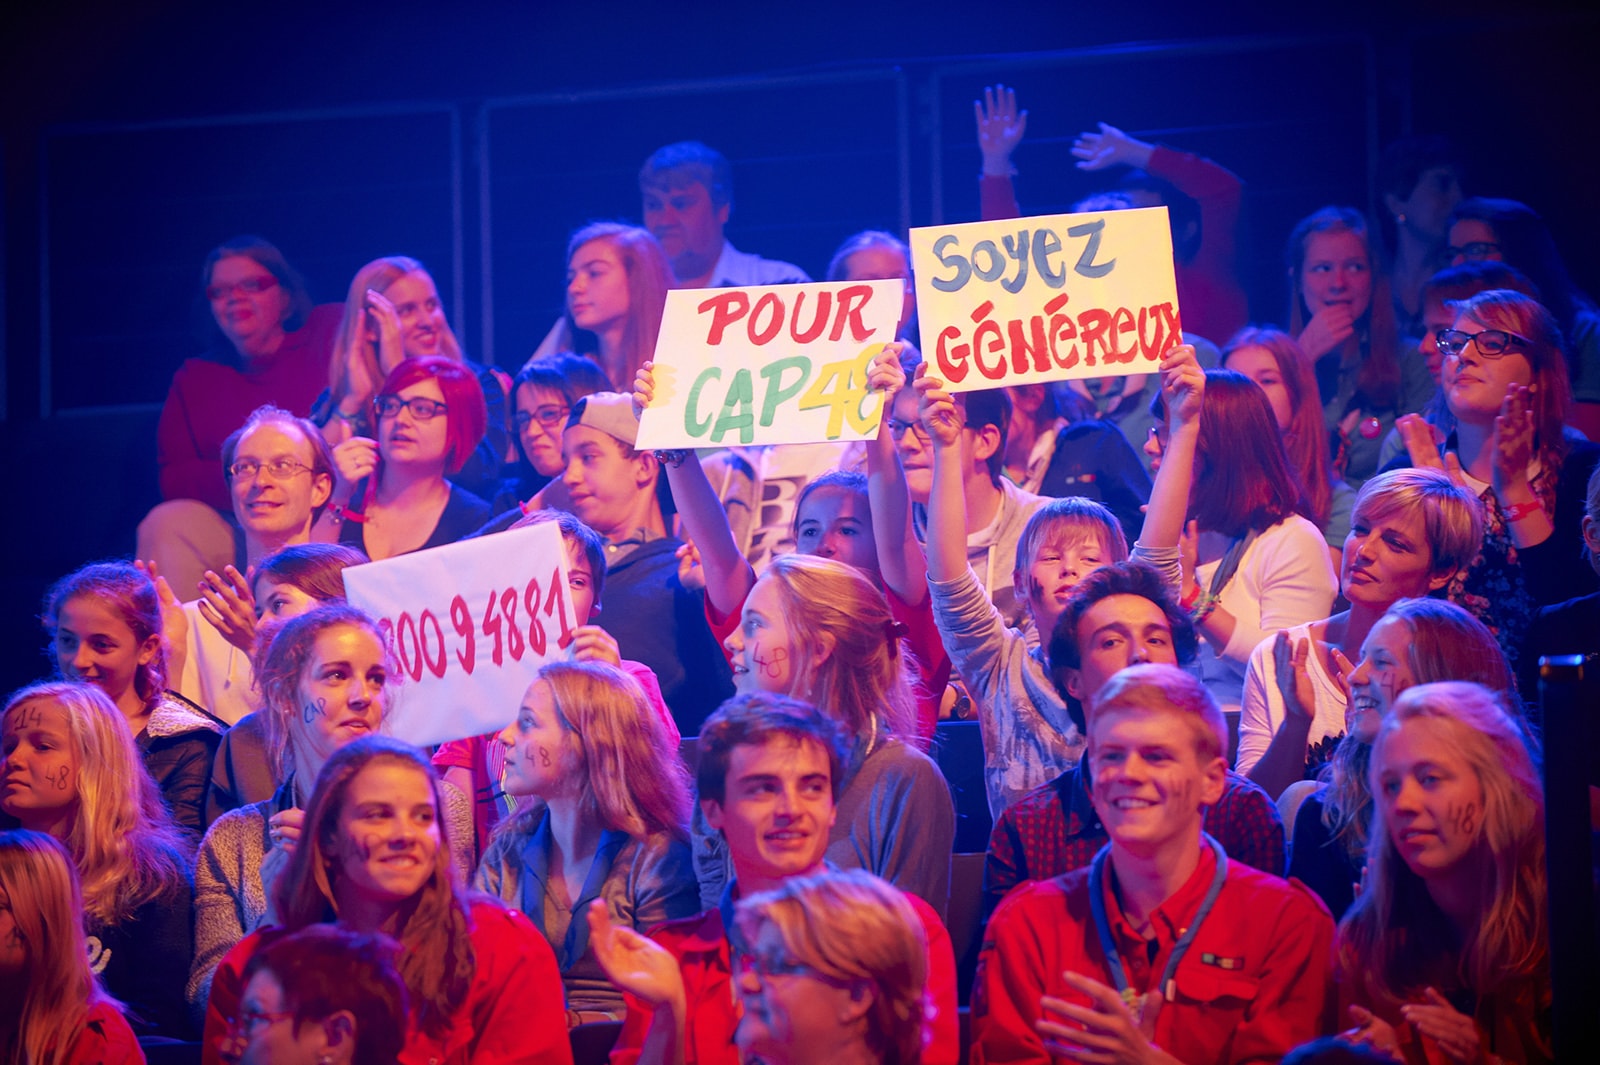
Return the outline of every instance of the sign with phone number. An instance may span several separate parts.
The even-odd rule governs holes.
[[[513,720],[528,685],[541,664],[559,657],[577,623],[568,594],[566,552],[557,527],[549,522],[346,569],[344,576],[349,601],[378,619],[398,671],[385,732],[421,747],[498,731]]]

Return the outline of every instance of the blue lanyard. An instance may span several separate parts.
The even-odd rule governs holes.
[[[1092,863],[1089,884],[1091,909],[1103,951],[1115,985],[1130,1008],[1136,1008],[1136,996],[1130,985],[1108,918],[1104,901],[1105,865],[1112,848],[1109,843],[1098,852]],[[1195,916],[1173,947],[1159,985],[1165,999],[1170,1002],[1174,996],[1173,983],[1177,967],[1191,945],[1201,925],[1214,906],[1226,878],[1228,859],[1223,847],[1208,834],[1202,833],[1202,840],[1211,846],[1216,858],[1216,869],[1211,885]]]

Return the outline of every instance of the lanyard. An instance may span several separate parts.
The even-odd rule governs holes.
[[[1111,930],[1104,901],[1105,865],[1112,847],[1108,842],[1093,859],[1090,877],[1090,903],[1100,942],[1116,987],[1130,1008],[1135,1008],[1142,997],[1137,995],[1130,986],[1115,938]],[[1201,925],[1212,909],[1221,891],[1227,872],[1228,858],[1221,845],[1209,835],[1202,833],[1202,838],[1213,850],[1216,860],[1216,870],[1211,884],[1195,916],[1174,946],[1158,986],[1168,1002],[1172,999],[1175,989],[1173,985],[1176,968],[1189,949]]]

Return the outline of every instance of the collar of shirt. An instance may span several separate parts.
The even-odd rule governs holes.
[[[1150,915],[1149,938],[1137,931],[1124,913],[1115,887],[1116,879],[1114,865],[1108,860],[1104,889],[1107,915],[1133,987],[1147,991],[1156,960],[1166,957],[1198,911],[1216,872],[1216,859],[1210,846],[1202,841],[1196,868],[1185,882]],[[1152,939],[1157,945],[1156,957],[1151,957],[1148,946]]]
[[[608,564],[617,562],[626,557],[639,547],[663,537],[644,527],[637,527],[625,538],[606,541],[606,552]]]
[[[1066,815],[1066,838],[1086,835],[1105,836],[1106,832],[1090,798],[1087,759],[1087,754],[1079,760],[1078,764],[1058,778],[1057,786]]]

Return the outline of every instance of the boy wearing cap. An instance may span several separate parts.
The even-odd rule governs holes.
[[[702,592],[685,587],[680,578],[677,552],[683,542],[662,532],[656,498],[661,472],[654,454],[635,450],[638,426],[629,395],[603,391],[581,398],[573,407],[562,439],[566,468],[561,478],[571,498],[572,511],[605,540],[606,598],[596,622],[616,639],[622,657],[641,662],[655,671],[665,700],[684,735],[695,735],[708,713],[733,692],[730,668],[705,619]]]
[[[1117,673],[1094,698],[1088,749],[1092,800],[1112,840],[1086,869],[1020,887],[1001,904],[987,930],[973,1001],[974,1063],[1049,1062],[1055,1057],[1139,1063],[1212,1063],[1274,1060],[1328,1029],[1333,922],[1320,902],[1309,890],[1229,860],[1222,848],[1202,832],[1203,809],[1219,800],[1224,786],[1227,732],[1219,709],[1199,681],[1173,666],[1142,663]]]

